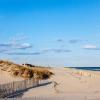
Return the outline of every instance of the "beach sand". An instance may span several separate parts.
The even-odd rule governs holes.
[[[48,80],[53,83],[42,86],[30,89],[27,91],[23,93],[22,98],[35,98],[33,97],[42,98],[50,98],[50,99],[50,100],[57,100],[56,98],[65,98],[62,100],[100,100],[100,72],[94,71],[79,70],[75,69],[67,68],[54,68],[50,69],[50,70],[56,74],[50,79]],[[13,77],[6,72],[4,71],[0,71],[0,84],[3,84],[15,81],[23,80],[22,79]],[[54,99],[52,99],[51,98],[55,98]]]
[[[0,70],[0,84],[6,84],[11,82],[23,80],[22,78],[16,77],[11,76],[8,72]]]
[[[56,74],[48,81],[52,81],[52,83],[47,85],[31,89],[24,93],[23,97],[21,98],[27,98],[25,97],[29,98],[28,97],[30,98],[35,97],[42,98],[40,97],[53,98],[65,98],[69,100],[100,100],[100,72],[86,71],[73,69],[67,68],[53,68],[52,71]],[[56,87],[54,86],[55,82],[57,83]]]

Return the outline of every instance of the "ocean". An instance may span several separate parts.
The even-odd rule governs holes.
[[[84,70],[96,71],[100,71],[100,67],[70,67],[72,68]]]

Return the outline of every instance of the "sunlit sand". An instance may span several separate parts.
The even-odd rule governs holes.
[[[23,98],[28,97],[48,97],[46,98],[53,97],[59,97],[68,98],[70,100],[100,100],[100,72],[87,71],[83,71],[74,69],[62,68],[53,68],[52,71],[56,74],[50,79],[52,82],[53,83],[45,86],[44,86],[32,89],[31,89],[28,91],[24,93]],[[55,90],[54,86],[54,82],[57,82],[58,83]]]

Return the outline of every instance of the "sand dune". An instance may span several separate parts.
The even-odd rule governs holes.
[[[60,97],[65,98],[69,100],[100,100],[100,72],[86,71],[77,70],[73,69],[59,68],[55,68],[51,70],[56,74],[49,80],[52,81],[52,84],[49,84],[45,86],[39,87],[32,89],[31,89],[24,93],[23,98],[30,97],[28,98],[37,97],[38,97],[57,98],[55,97],[60,98]],[[56,89],[54,86],[54,82],[58,82],[57,83]]]
[[[0,70],[0,84],[4,84],[9,83],[15,81],[19,81],[24,79],[18,77],[18,79],[16,76],[16,78],[10,75],[8,72]]]

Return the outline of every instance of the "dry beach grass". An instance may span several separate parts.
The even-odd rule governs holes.
[[[47,69],[48,68],[44,68],[34,67],[35,68],[32,67],[20,65],[16,64],[12,62],[0,60],[0,69],[3,71],[5,71],[9,73],[14,76],[18,77],[27,78],[35,78],[33,77],[40,79],[47,79],[49,78],[54,74]]]

